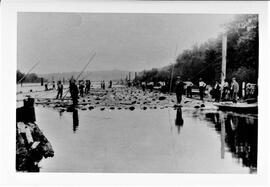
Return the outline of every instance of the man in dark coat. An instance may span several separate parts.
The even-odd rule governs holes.
[[[85,88],[83,81],[81,81],[79,85],[80,95],[82,98],[84,95],[84,86]]]
[[[181,80],[180,76],[178,76],[177,79],[175,87],[176,96],[177,100],[177,104],[180,104],[182,100],[182,95],[184,92],[184,84]]]
[[[75,80],[72,80],[70,83],[70,92],[73,103],[74,108],[76,105],[77,107],[78,101],[78,91],[79,93],[78,89],[77,84],[76,86]]]
[[[91,85],[91,81],[90,80],[86,80],[85,90],[85,94],[89,94]]]
[[[214,95],[215,102],[219,102],[220,101],[221,91],[221,87],[218,81],[217,80],[213,89],[213,97]]]
[[[56,99],[57,97],[57,99],[60,98],[61,100],[63,93],[63,83],[62,85],[61,81],[58,81],[57,89],[58,91]]]
[[[206,86],[206,84],[202,79],[201,77],[199,80],[199,86],[200,100],[204,101],[203,100],[204,94]]]

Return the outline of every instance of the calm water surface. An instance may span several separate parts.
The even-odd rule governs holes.
[[[184,108],[176,110],[170,109],[143,110],[137,109],[133,111],[123,110],[101,111],[97,109],[91,110],[60,113],[52,109],[40,107],[36,107],[37,123],[51,143],[55,152],[55,157],[44,159],[40,162],[41,172],[148,172],[155,173],[160,172],[177,173],[256,173],[257,163],[257,118],[252,116],[243,115],[213,111],[202,111],[198,109],[193,109]]]

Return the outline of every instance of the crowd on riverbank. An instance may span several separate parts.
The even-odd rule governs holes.
[[[101,81],[79,80],[71,79],[68,85],[60,81],[49,89],[46,84],[44,92],[28,92],[27,94],[35,98],[36,98],[35,103],[40,105],[53,107],[65,112],[70,107],[75,107],[80,108],[83,110],[98,108],[101,110],[105,110],[107,108],[111,110],[118,109],[128,109],[132,110],[139,108],[144,110],[148,109],[165,108],[176,106],[194,107],[197,108],[208,106],[214,108],[213,102],[226,101],[238,101],[242,91],[239,85],[235,79],[229,84],[227,80],[223,86],[218,82],[213,86],[208,85],[200,78],[198,84],[194,84],[189,80],[184,82],[179,76],[176,81],[169,85],[164,82],[151,82],[121,81]],[[252,96],[256,99],[256,85],[251,89],[250,84],[246,84],[245,94],[246,94],[245,98]],[[242,102],[244,97],[241,97]]]

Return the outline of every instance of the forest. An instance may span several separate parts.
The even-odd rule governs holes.
[[[21,72],[20,70],[17,70],[16,82],[19,83],[36,83],[41,82],[41,78],[39,77],[34,73],[30,73],[26,76],[25,76],[26,74]]]
[[[227,36],[227,50],[226,67],[227,65],[226,74],[226,78],[229,82],[233,76],[239,83],[244,82],[254,83],[257,84],[258,78],[258,60],[259,49],[258,18],[258,14],[250,14],[248,15],[237,15],[233,21],[227,24],[223,25],[225,31],[214,39],[210,39],[204,43],[199,45],[195,45],[190,49],[184,50],[181,54],[177,55],[177,58],[174,64],[159,69],[155,68],[149,70],[145,70],[139,73],[135,81],[155,82],[154,83],[161,81],[169,83],[172,75],[172,82],[175,82],[177,75],[181,77],[183,81],[189,80],[196,84],[201,77],[207,84],[212,85],[217,81],[220,81],[221,77],[222,47],[222,37],[225,33]]]

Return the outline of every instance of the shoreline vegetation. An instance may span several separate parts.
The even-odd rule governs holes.
[[[26,74],[21,72],[20,70],[17,70],[16,81],[18,83],[39,83],[41,82],[43,78],[39,77],[37,74],[33,73]]]
[[[259,51],[258,46],[259,39],[258,32],[258,14],[252,14],[250,15],[242,15],[236,16],[235,20],[228,24],[224,25],[226,31],[214,39],[210,39],[206,42],[200,45],[194,45],[192,49],[186,50],[179,54],[176,60],[176,63],[159,69],[157,67],[150,70],[145,70],[141,72],[136,76],[135,81],[142,82],[152,82],[156,83],[161,81],[170,84],[171,75],[173,74],[172,81],[174,84],[178,75],[184,80],[189,80],[195,83],[201,78],[208,84],[214,85],[215,81],[220,81],[222,54],[222,35],[227,34],[227,72],[226,79],[230,81],[233,76],[241,85],[243,81],[257,84],[258,76],[258,55]]]

